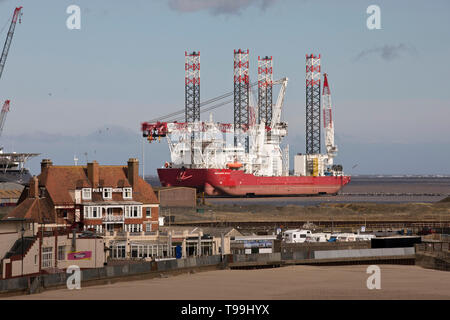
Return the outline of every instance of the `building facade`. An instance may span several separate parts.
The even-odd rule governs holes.
[[[94,229],[97,233],[114,232],[149,232],[158,230],[159,203],[151,186],[139,176],[139,163],[137,159],[130,158],[126,166],[101,166],[95,161],[84,166],[54,166],[50,160],[44,159],[41,163],[41,175],[33,177],[28,186],[23,190],[17,206],[8,216],[18,218],[31,218],[41,223],[58,227],[63,226],[80,226],[86,229]]]
[[[39,227],[37,223],[24,219],[9,218],[5,220],[0,220],[0,279],[4,279],[48,273],[61,272],[69,266],[75,265],[82,269],[103,267],[106,261],[104,239],[92,233],[74,232],[70,232],[67,228]]]

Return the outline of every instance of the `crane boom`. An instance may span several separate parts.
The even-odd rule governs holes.
[[[327,75],[325,72],[324,75],[323,98],[322,97],[323,105],[324,126],[325,132],[325,144],[327,152],[328,158],[328,164],[331,165],[333,164],[333,159],[336,155],[338,150],[334,140],[334,126],[332,116],[332,111],[331,94],[328,83]]]
[[[274,84],[282,83],[278,97],[275,105],[272,112],[272,118],[271,127],[274,128],[277,124],[281,122],[281,113],[285,95],[287,83],[288,83],[288,77],[284,78],[274,82]]]
[[[9,111],[10,104],[10,100],[7,100],[5,101],[0,114],[0,137],[1,137],[4,126],[6,120],[6,116]]]
[[[1,79],[4,68],[8,54],[11,43],[14,33],[16,24],[20,14],[21,14],[22,7],[16,7],[14,11],[14,12],[9,30],[7,36],[0,60],[0,79]]]

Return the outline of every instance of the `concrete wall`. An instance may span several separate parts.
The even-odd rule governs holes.
[[[90,251],[92,254],[90,259],[82,260],[68,260],[68,255],[71,251],[71,245],[72,239],[65,237],[61,239],[58,236],[58,246],[65,246],[65,260],[58,260],[57,264],[58,268],[65,269],[72,265],[76,265],[81,268],[96,268],[103,267],[105,260],[104,241],[103,239],[83,238],[76,238],[76,251]]]
[[[27,253],[23,256],[23,275],[38,273],[39,271],[39,265],[40,261],[39,252],[39,239],[37,239],[29,249]],[[18,260],[12,262],[12,277],[21,276],[22,274],[22,259]]]
[[[371,248],[371,241],[356,241],[354,242],[326,242],[320,243],[322,242],[316,243],[289,243],[281,242],[281,252],[285,253],[289,252],[293,252],[313,250],[313,251],[318,250],[335,250],[340,249],[338,250],[345,249],[367,249]]]
[[[213,237],[214,246],[214,250],[213,254],[220,254],[219,252],[219,248],[221,248],[222,244],[222,238],[220,237]],[[229,255],[227,254],[231,254],[231,250],[230,247],[231,241],[230,236],[225,236],[224,239],[224,254]]]
[[[218,266],[221,262],[221,256],[215,256],[193,257],[185,259],[176,259],[154,262],[145,262],[125,265],[109,266],[99,268],[82,270],[82,286],[84,281],[123,277],[153,272],[156,273],[186,268],[192,268],[206,266]],[[26,277],[15,278],[0,280],[0,293],[19,291],[27,291],[31,285],[35,277],[29,279]],[[57,286],[65,285],[69,274],[64,273],[47,274],[39,276],[41,286],[47,288]]]
[[[20,237],[18,233],[0,233],[0,258],[1,260],[12,247],[18,238]]]
[[[426,268],[445,271],[450,271],[450,253],[442,254],[437,254],[421,252],[416,255],[416,265],[418,265],[424,268]]]
[[[295,252],[259,254],[228,255],[223,263],[220,255],[196,257],[182,259],[175,259],[153,262],[145,262],[122,265],[118,265],[82,270],[82,286],[84,281],[124,277],[134,275],[149,273],[156,273],[187,268],[192,268],[204,266],[215,266],[226,265],[226,263],[247,262],[265,263],[270,262],[278,262],[284,260],[296,260],[316,258],[316,259],[357,257],[382,256],[407,255],[414,254],[414,248],[406,248],[361,249],[353,250],[343,250],[303,251]],[[0,280],[0,293],[27,290],[31,285],[32,281],[28,281],[26,277],[16,278]],[[61,273],[41,275],[40,285],[46,288],[60,285],[65,286],[68,273]],[[424,265],[434,265],[433,261],[424,261]]]
[[[25,230],[24,237],[33,236],[33,226],[30,222],[14,221],[2,221],[0,224],[0,259],[2,259],[5,255],[12,247],[17,239],[21,238],[21,234],[22,224]]]
[[[281,261],[281,253],[277,252],[279,253],[275,253],[253,254],[237,254],[230,256],[228,261],[231,262],[262,262],[277,261]],[[231,259],[232,261],[229,260]]]
[[[61,235],[57,237],[57,245],[55,248],[55,237],[53,236],[43,238],[42,247],[52,247],[52,262],[50,268],[54,268],[65,269],[72,265],[76,265],[81,268],[97,268],[102,267],[106,261],[104,247],[104,240],[100,238],[76,238],[76,251],[91,251],[92,255],[89,259],[81,260],[68,260],[68,255],[71,251],[72,239],[65,235]],[[12,267],[11,272],[12,277],[38,273],[40,272],[39,267],[42,262],[42,257],[40,251],[40,240],[38,237],[33,244],[24,255],[23,260],[23,271],[22,268],[22,257],[19,259],[12,258],[3,260],[2,277],[5,277],[6,268],[6,264],[11,262]],[[58,260],[58,246],[65,246],[65,254],[63,260]]]
[[[411,255],[415,255],[415,249],[412,247],[408,247],[406,248],[391,248],[369,249],[343,250],[337,250],[315,251],[314,254],[314,259],[324,259],[343,258],[366,257],[389,256]]]

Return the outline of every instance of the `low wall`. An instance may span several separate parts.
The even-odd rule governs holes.
[[[371,241],[358,241],[354,242],[336,242],[314,243],[283,243],[281,246],[281,250],[282,260],[293,260],[310,259],[314,259],[314,253],[317,251],[329,251],[335,250],[339,251],[343,250],[370,249]]]
[[[124,277],[150,273],[158,273],[162,272],[207,266],[219,266],[221,262],[221,255],[196,257],[184,259],[179,259],[151,262],[144,262],[125,265],[107,266],[100,268],[81,270],[81,281],[85,281],[100,280]],[[67,279],[70,275],[64,272],[64,273],[45,274],[38,277],[25,277],[0,280],[0,294],[14,292],[28,292],[33,283],[37,280],[40,282],[40,287],[47,288],[65,286]]]
[[[281,252],[283,253],[313,250],[313,251],[318,250],[323,250],[358,249],[367,249],[371,248],[371,241],[354,241],[350,242],[321,242],[313,243],[315,242],[309,243],[281,243]]]
[[[281,253],[265,253],[263,254],[239,254],[229,255],[227,260],[229,263],[244,262],[259,262],[263,263],[273,261],[281,261]]]
[[[153,262],[131,263],[133,264],[106,266],[101,268],[82,270],[82,281],[89,281],[102,280],[147,274],[183,270],[189,270],[189,268],[206,267],[206,266],[225,267],[229,264],[242,265],[268,265],[279,262],[280,265],[286,262],[298,260],[315,259],[352,258],[377,257],[414,255],[414,248],[410,247],[406,248],[361,249],[343,250],[314,250],[310,249],[296,252],[238,255],[227,255],[223,263],[220,255],[210,256],[194,257],[183,259],[176,259]],[[64,273],[57,273],[55,274],[48,274],[37,277],[28,277],[0,280],[0,294],[4,293],[17,292],[26,293],[30,291],[35,292],[42,288],[54,288],[60,286],[65,286],[68,274]],[[432,264],[427,260],[423,259],[424,264]]]
[[[440,270],[445,271],[450,271],[450,254],[443,254],[423,253],[419,253],[417,254],[416,255],[416,265],[418,265],[424,268]]]
[[[404,248],[391,248],[369,249],[343,250],[337,250],[315,251],[314,254],[314,259],[323,259],[346,258],[373,257],[397,256],[408,255],[414,255],[415,251],[414,247],[408,247]]]

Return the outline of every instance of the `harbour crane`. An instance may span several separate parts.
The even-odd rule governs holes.
[[[327,151],[328,161],[328,165],[333,165],[333,159],[337,154],[338,149],[335,144],[334,137],[334,125],[332,117],[332,111],[331,94],[326,73],[324,73],[324,82],[322,99],[323,103],[324,128],[325,130],[325,146]]]
[[[19,23],[21,23],[21,13],[22,7],[16,7],[14,11],[14,12],[10,26],[5,43],[0,59],[0,79],[1,79],[4,68],[8,54],[11,44],[12,39],[14,34],[16,24],[19,19]]]
[[[10,100],[7,100],[5,101],[0,114],[0,137],[1,137],[4,126],[6,120],[6,116],[9,111],[10,104]]]
[[[277,103],[274,106],[272,119],[271,126],[273,128],[278,124],[281,122],[281,113],[285,95],[286,89],[288,82],[288,77],[275,81],[274,80],[274,84],[280,84],[282,85],[277,99]]]
[[[16,24],[18,20],[21,24],[21,13],[22,7],[16,7],[14,11],[9,30],[6,39],[0,59],[0,79],[1,79],[6,61],[11,44],[15,29]],[[1,136],[6,119],[7,112],[9,112],[10,100],[6,100],[2,108],[0,116],[0,136]]]

